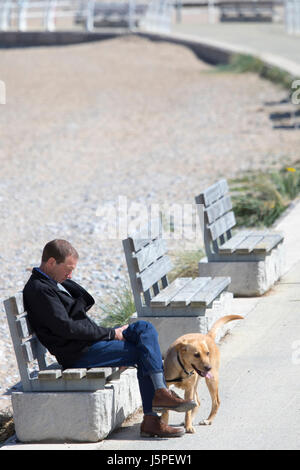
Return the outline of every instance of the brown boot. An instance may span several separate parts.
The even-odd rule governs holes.
[[[142,437],[156,437],[154,436],[171,438],[172,437],[180,437],[186,433],[183,427],[175,427],[169,426],[163,422],[162,422],[160,417],[157,416],[145,415],[141,427],[141,431],[140,433]]]
[[[196,407],[196,402],[192,400],[184,400],[179,397],[174,393],[169,390],[164,388],[156,389],[152,404],[152,408],[154,412],[159,412],[169,410],[180,412],[186,412]]]

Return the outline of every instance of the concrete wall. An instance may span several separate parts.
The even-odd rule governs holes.
[[[103,40],[105,40],[128,34],[125,32],[122,33],[118,32],[90,32],[58,31],[54,32],[34,31],[19,32],[17,31],[0,31],[0,48],[44,46],[52,46],[74,44],[79,43]]]

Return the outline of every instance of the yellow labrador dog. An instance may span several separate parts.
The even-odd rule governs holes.
[[[164,362],[164,372],[168,387],[173,384],[185,391],[184,399],[195,400],[198,406],[192,410],[187,412],[185,418],[185,424],[186,432],[191,433],[195,432],[193,425],[193,418],[197,411],[200,405],[197,389],[199,378],[204,376],[212,401],[212,407],[209,417],[199,424],[210,425],[217,413],[220,403],[218,392],[218,376],[220,360],[220,353],[215,341],[217,330],[224,324],[234,320],[244,319],[238,315],[229,315],[221,318],[215,322],[210,330],[206,335],[197,333],[186,334],[180,337],[172,343],[167,352]],[[168,424],[168,410],[162,414],[162,420]]]

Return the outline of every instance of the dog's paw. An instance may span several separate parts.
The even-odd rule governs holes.
[[[198,425],[211,425],[212,423],[210,420],[204,419],[198,423],[200,424]]]
[[[193,426],[189,426],[187,427],[186,428],[186,433],[195,433],[196,431],[194,427]]]

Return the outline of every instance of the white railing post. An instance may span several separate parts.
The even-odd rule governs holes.
[[[135,23],[136,1],[134,0],[129,0],[129,12],[128,22],[129,30],[132,31],[135,29]]]
[[[285,28],[287,33],[290,34],[300,34],[300,0],[285,0]]]
[[[300,0],[295,0],[295,12],[296,30],[296,34],[300,34]]]
[[[171,21],[174,4],[173,4],[172,0],[152,0],[149,4],[147,11],[142,22],[143,26],[149,31],[160,31],[169,32],[170,30]]]
[[[0,22],[0,29],[4,31],[8,30],[8,29],[10,25],[10,16],[11,0],[6,0],[2,5],[1,11]]]
[[[93,31],[94,27],[94,23],[95,5],[95,0],[88,0],[87,10],[86,23],[86,30],[89,31]]]
[[[26,31],[27,29],[27,14],[28,4],[28,0],[21,0],[19,3],[18,22],[18,30],[21,31]]]
[[[289,0],[285,0],[284,5],[284,13],[285,29],[288,34],[290,33],[290,17],[289,19],[290,13],[290,4]]]
[[[209,24],[214,24],[216,21],[216,11],[215,7],[214,0],[208,0],[208,18]]]
[[[55,22],[55,9],[57,4],[57,0],[49,0],[48,5],[45,12],[44,22],[44,26],[47,31],[55,31],[56,27]]]

